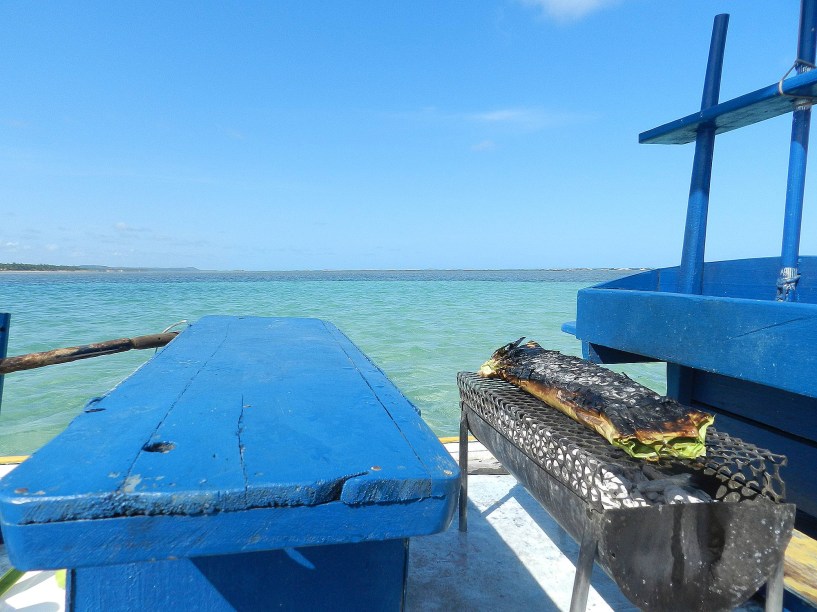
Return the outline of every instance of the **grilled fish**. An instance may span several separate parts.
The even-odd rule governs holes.
[[[522,345],[523,337],[498,349],[480,369],[479,374],[485,377],[500,377],[516,385],[598,433],[633,457],[651,460],[667,457],[694,458],[705,454],[705,435],[707,427],[715,421],[713,415],[685,406],[674,400],[661,396],[627,377],[581,359],[545,349],[532,340]]]

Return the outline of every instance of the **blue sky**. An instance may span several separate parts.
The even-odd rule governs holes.
[[[0,261],[125,266],[193,266],[205,269],[505,268],[667,266],[679,263],[693,146],[637,145],[637,133],[697,110],[713,16],[731,12],[721,100],[776,82],[794,61],[799,3],[794,0],[476,0],[461,2],[433,0],[323,2],[294,0],[273,2],[5,2],[0,5]],[[720,137],[716,147],[707,260],[779,255],[790,121],[787,116]],[[801,252],[817,253],[813,178],[807,187]]]

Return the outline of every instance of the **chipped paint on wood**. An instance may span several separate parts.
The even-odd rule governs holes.
[[[314,319],[206,317],[190,327],[129,378],[75,419],[66,430],[0,484],[0,511],[11,555],[20,568],[84,566],[298,546],[400,538],[436,532],[448,526],[456,497],[458,469],[411,404],[378,369],[333,325]]]

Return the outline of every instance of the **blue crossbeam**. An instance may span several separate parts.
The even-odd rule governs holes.
[[[719,134],[760,122],[773,117],[792,112],[803,97],[817,96],[817,71],[810,71],[784,80],[782,88],[785,95],[780,94],[777,83],[716,105],[709,108],[644,132],[639,135],[639,142],[643,144],[683,144],[695,141],[700,126],[715,125],[715,134]]]

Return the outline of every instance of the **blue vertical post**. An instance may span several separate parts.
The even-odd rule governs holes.
[[[715,137],[715,126],[705,125],[700,127],[697,134],[690,189],[684,240],[677,290],[681,293],[698,294],[702,293],[704,256],[709,196]],[[701,111],[718,104],[726,36],[729,18],[729,14],[720,14],[715,17],[713,28],[701,105]]]
[[[703,271],[710,186],[715,139],[715,126],[705,125],[699,128],[696,138],[696,143],[690,187],[682,256],[677,285],[677,292],[691,294],[701,294],[703,289]],[[718,103],[729,14],[719,14],[714,20],[701,104],[702,111]],[[667,395],[683,403],[691,403],[694,383],[694,370],[668,361],[667,366]]]
[[[798,266],[800,237],[811,114],[811,103],[804,103],[796,107],[793,113],[790,151],[781,257],[781,268],[777,284],[777,301],[796,301],[796,287],[799,276]],[[814,68],[817,21],[817,0],[803,0],[801,6],[800,25],[796,66],[797,73],[806,72]]]
[[[7,354],[8,341],[11,315],[8,313],[0,313],[0,359],[6,358]],[[2,404],[3,386],[4,376],[0,374],[0,407]]]

